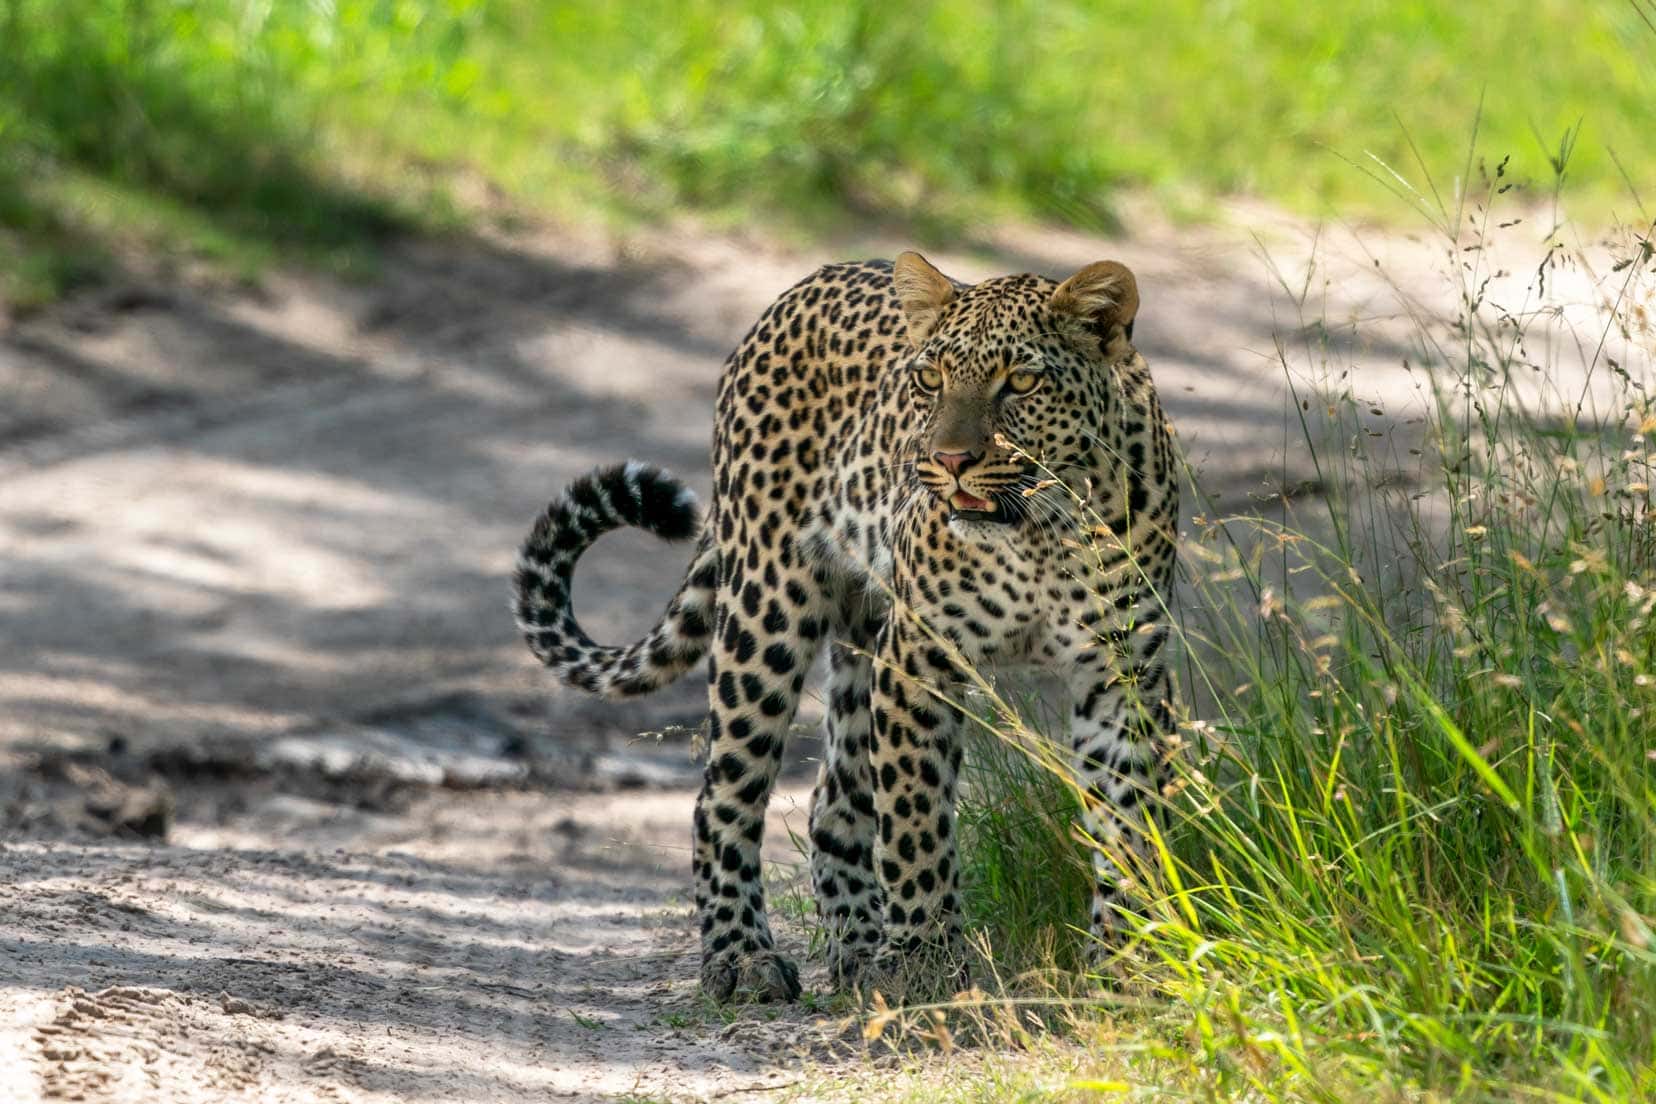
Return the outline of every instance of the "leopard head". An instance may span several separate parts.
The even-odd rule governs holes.
[[[922,415],[914,420],[909,456],[915,477],[969,535],[981,536],[993,529],[1044,519],[1067,489],[1107,475],[1101,431],[1124,413],[1113,366],[1136,355],[1129,340],[1139,301],[1135,278],[1124,265],[1110,260],[1090,264],[1060,284],[1034,275],[1007,276],[968,286],[949,279],[917,253],[905,252],[893,265],[893,286],[907,324],[910,349],[903,366],[911,402]]]

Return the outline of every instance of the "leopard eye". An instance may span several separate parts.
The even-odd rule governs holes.
[[[1035,390],[1041,382],[1042,375],[1034,372],[1020,370],[1009,373],[1005,381],[1007,389],[1015,394],[1022,395],[1027,394]]]
[[[943,383],[943,374],[936,368],[929,365],[920,365],[914,371],[914,382],[925,392],[935,393],[941,390]]]

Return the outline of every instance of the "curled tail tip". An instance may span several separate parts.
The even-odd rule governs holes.
[[[681,541],[700,535],[701,515],[696,493],[677,477],[643,461],[631,460],[621,464],[597,468],[576,479],[539,514],[519,556],[519,568],[541,566],[577,557],[602,534],[626,526],[637,527],[667,541]]]
[[[646,639],[622,649],[592,643],[575,620],[571,607],[572,575],[580,556],[604,534],[622,527],[637,527],[667,541],[682,541],[702,535],[702,519],[695,493],[678,478],[647,463],[631,459],[625,463],[597,468],[575,480],[541,512],[520,550],[513,573],[511,611],[532,652],[568,685],[613,698],[651,691],[676,677],[706,651],[699,638],[707,633],[698,603],[686,597],[702,587],[702,571],[693,571],[666,615]]]
[[[694,491],[680,479],[661,469],[638,460],[629,460],[619,466],[594,472],[590,478],[609,483],[615,496],[623,492],[637,510],[637,519],[628,521],[663,539],[674,541],[690,539],[700,533],[701,519],[698,501]]]

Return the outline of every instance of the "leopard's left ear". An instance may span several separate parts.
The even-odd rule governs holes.
[[[954,283],[917,252],[907,251],[898,255],[893,265],[893,289],[901,305],[913,344],[918,348],[935,328],[944,308],[954,301],[956,294]]]
[[[1139,297],[1135,278],[1127,266],[1115,261],[1103,261],[1090,264],[1062,283],[1052,294],[1049,305],[1057,315],[1074,319],[1104,347],[1108,347],[1118,326],[1130,340],[1134,318],[1139,306]]]

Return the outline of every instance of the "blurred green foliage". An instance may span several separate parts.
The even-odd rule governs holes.
[[[450,220],[482,190],[532,210],[648,219],[687,206],[736,218],[763,216],[818,230],[845,216],[903,221],[937,234],[1010,213],[1107,228],[1119,187],[1148,187],[1177,209],[1197,210],[1209,196],[1246,191],[1304,209],[1376,209],[1384,194],[1349,163],[1373,154],[1413,175],[1447,181],[1462,172],[1480,101],[1482,146],[1534,179],[1550,179],[1546,158],[1565,129],[1584,121],[1571,169],[1581,200],[1600,209],[1656,177],[1651,63],[1656,37],[1625,0],[1494,0],[1481,6],[1386,0],[1315,6],[1248,0],[1172,0],[1160,5],[1048,0],[982,0],[912,5],[860,1],[788,6],[737,0],[642,0],[624,5],[523,0],[0,0],[0,234],[24,256],[9,279],[38,259],[35,295],[48,295],[103,243],[153,239],[251,267],[278,250],[352,267],[389,228]]]

